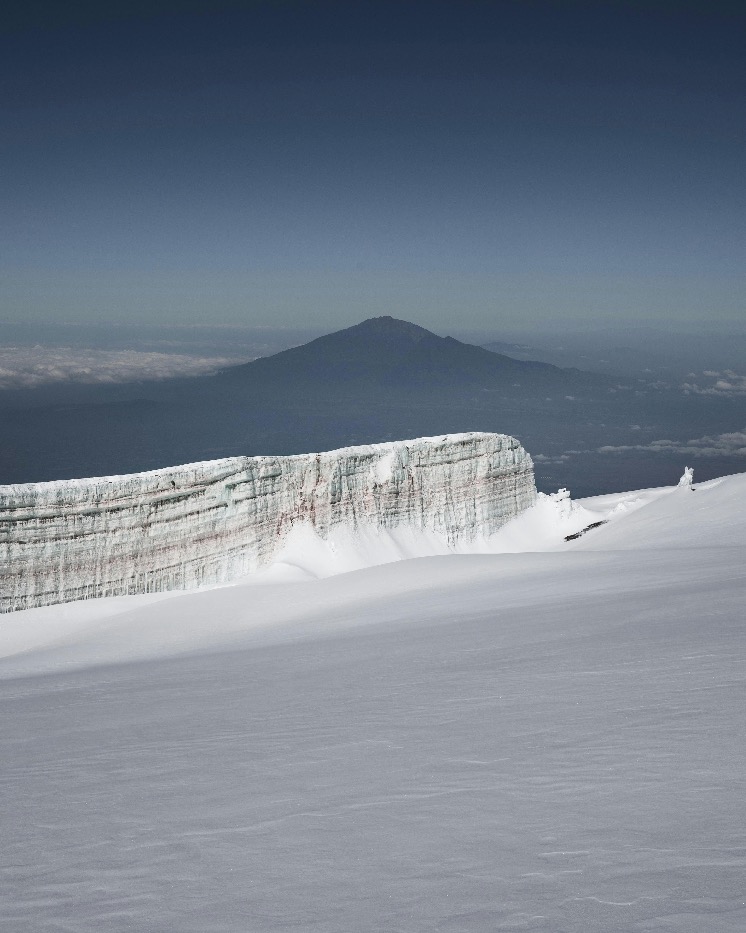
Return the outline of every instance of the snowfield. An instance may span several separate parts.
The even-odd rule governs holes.
[[[0,617],[0,776],[3,793],[0,858],[0,929],[11,931],[235,933],[239,931],[482,931],[744,933],[746,917],[746,473],[688,487],[645,490],[580,501],[546,496],[495,534],[448,554],[436,538],[402,528],[365,536],[339,530],[323,541],[307,530],[294,531],[272,568],[237,584],[192,592],[109,598],[21,611]]]

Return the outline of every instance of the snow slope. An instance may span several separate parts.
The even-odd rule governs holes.
[[[27,610],[0,619],[0,772],[4,800],[0,865],[0,928],[15,931],[379,931],[729,931],[746,930],[746,474],[694,487],[640,491],[582,501],[546,497],[489,539],[497,553],[425,557],[323,577],[339,566],[314,542],[298,541],[269,578],[191,593],[121,597]],[[358,560],[386,549],[377,541],[359,543]],[[606,523],[567,543],[564,536],[598,521]]]

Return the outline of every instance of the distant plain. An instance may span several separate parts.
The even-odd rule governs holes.
[[[669,334],[652,330],[529,334],[452,331],[464,344],[483,347],[519,362],[534,361],[577,370],[576,387],[538,385],[521,379],[481,385],[470,374],[470,356],[456,362],[452,379],[447,385],[414,354],[410,373],[388,373],[387,345],[371,345],[368,374],[353,384],[340,373],[330,372],[313,393],[284,379],[280,389],[263,393],[259,377],[243,367],[247,378],[216,394],[214,373],[306,344],[321,334],[310,329],[186,326],[55,325],[0,324],[0,427],[5,441],[0,452],[0,483],[40,481],[77,476],[118,474],[231,455],[290,454],[357,444],[469,430],[495,431],[517,435],[536,461],[537,486],[546,492],[566,485],[578,496],[673,483],[687,462],[694,466],[699,480],[743,470],[746,463],[746,335]],[[410,349],[405,343],[398,349],[406,363]],[[455,347],[442,345],[438,351],[451,354]]]

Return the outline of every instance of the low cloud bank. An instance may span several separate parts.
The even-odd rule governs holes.
[[[722,371],[705,371],[699,376],[691,372],[688,378],[694,381],[682,383],[682,389],[686,394],[709,395],[724,397],[729,397],[746,395],[746,376],[737,373],[732,370],[727,369]],[[700,386],[700,382],[706,383]]]
[[[163,380],[179,377],[207,375],[240,361],[223,357],[210,357],[131,350],[111,350],[35,347],[0,347],[0,390],[30,388],[59,382],[97,384],[116,384],[149,380]]]
[[[653,441],[645,445],[637,445],[603,446],[597,452],[612,454],[639,451],[683,455],[693,457],[711,457],[715,456],[746,457],[746,426],[743,430],[715,435],[706,435],[702,437],[681,442],[665,439]]]

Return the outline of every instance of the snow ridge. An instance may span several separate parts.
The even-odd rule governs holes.
[[[174,590],[230,582],[269,565],[281,551],[292,528],[309,527],[323,539],[341,526],[354,534],[403,528],[439,534],[450,546],[490,535],[536,502],[532,459],[515,438],[500,434],[469,433],[348,448],[288,457],[236,457],[129,475],[0,487],[0,611],[5,612],[87,598]]]

